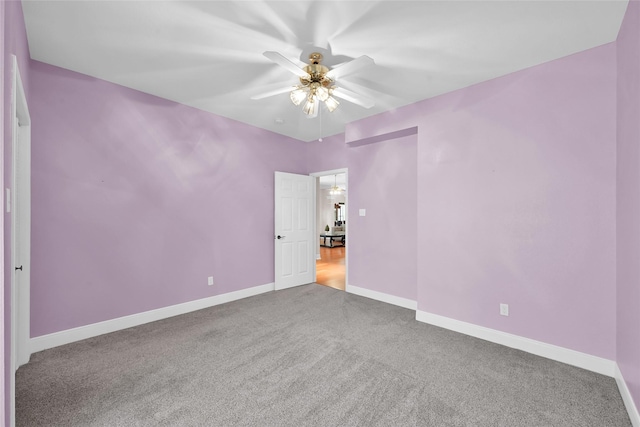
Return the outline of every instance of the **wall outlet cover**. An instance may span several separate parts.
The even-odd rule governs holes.
[[[210,276],[208,278],[208,285],[211,286],[214,284],[213,278],[214,277]]]
[[[509,308],[508,304],[505,304],[501,303],[500,306],[500,314],[504,316],[508,316],[509,314]]]

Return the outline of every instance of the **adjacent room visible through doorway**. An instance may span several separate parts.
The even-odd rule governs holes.
[[[316,177],[316,230],[318,238],[316,250],[316,283],[341,290],[346,289],[347,253],[346,247],[348,238],[347,225],[347,169],[342,169],[311,174]]]

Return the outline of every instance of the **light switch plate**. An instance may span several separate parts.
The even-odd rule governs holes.
[[[363,216],[362,217],[366,216],[366,209],[359,209],[359,216]]]

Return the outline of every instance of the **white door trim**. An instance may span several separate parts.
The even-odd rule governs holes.
[[[5,391],[6,380],[5,371],[6,361],[5,330],[4,322],[5,314],[5,304],[4,295],[7,284],[4,279],[5,275],[4,266],[5,253],[4,252],[4,242],[5,238],[4,225],[6,220],[4,212],[6,208],[2,202],[3,207],[0,219],[0,232],[2,243],[0,249],[0,260],[2,260],[2,264],[0,264],[0,317],[3,323],[0,327],[0,384],[2,384],[0,392],[0,425],[4,424],[6,417],[6,407],[7,397]],[[4,161],[5,109],[5,93],[4,89],[5,83],[5,68],[6,63],[4,62],[5,54],[5,44],[3,41],[0,45],[0,60],[4,64],[0,68],[0,138],[3,142],[0,154],[0,182],[4,183],[0,186],[0,190],[3,194],[0,197],[5,197],[4,176]],[[5,2],[0,2],[0,22],[3,29],[1,31],[4,37],[5,13]]]
[[[345,201],[347,208],[346,214],[347,228],[350,220],[349,217],[349,179],[348,168],[339,168],[341,169],[336,169],[311,173],[309,175],[316,178],[323,176],[340,174],[345,173],[345,186],[346,188]],[[345,249],[345,291],[349,285],[349,245]],[[313,198],[314,226],[314,233],[317,229],[317,196]],[[317,278],[316,266],[314,262],[313,268],[314,272],[313,271],[314,282]],[[319,240],[316,238],[316,245],[319,245]],[[351,240],[347,235],[347,241]]]
[[[30,165],[31,121],[21,76],[16,56],[12,54],[12,88],[11,99],[12,145],[12,175],[11,192],[12,198],[11,221],[11,262],[9,266],[11,270],[11,347],[10,398],[10,426],[15,426],[15,373],[18,367],[27,362],[30,356],[29,342],[30,258]],[[15,262],[17,258],[16,248],[19,248],[23,267],[20,279],[21,284],[19,292],[16,287],[16,277]],[[18,221],[23,231],[17,237],[16,228]],[[20,207],[20,218],[15,214]],[[21,197],[17,198],[17,187]],[[20,206],[16,206],[16,201],[20,202]],[[20,187],[15,186],[21,181]]]

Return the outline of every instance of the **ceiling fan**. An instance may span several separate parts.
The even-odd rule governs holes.
[[[284,93],[289,92],[291,101],[297,106],[306,101],[303,107],[303,111],[309,119],[317,116],[322,101],[331,113],[338,107],[339,103],[334,97],[342,99],[368,109],[376,105],[372,99],[335,85],[335,81],[366,67],[374,65],[374,60],[365,55],[331,69],[321,64],[323,57],[322,53],[314,52],[309,55],[309,65],[301,68],[278,52],[267,51],[262,54],[275,63],[283,67],[299,77],[299,84],[280,88],[252,96],[251,99],[257,100]]]

